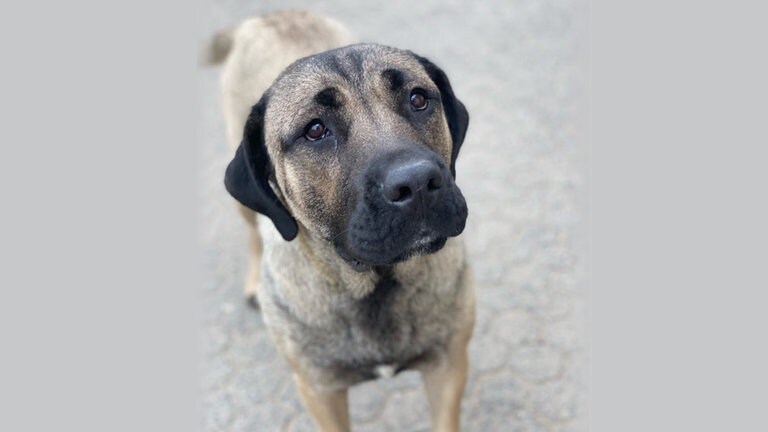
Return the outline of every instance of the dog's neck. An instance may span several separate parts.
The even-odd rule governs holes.
[[[315,237],[300,225],[299,234],[295,240],[298,248],[308,264],[320,278],[327,280],[330,284],[337,285],[340,280],[343,286],[340,287],[356,298],[363,298],[372,293],[380,276],[374,269],[363,271],[355,270],[339,256],[331,243],[325,240]]]

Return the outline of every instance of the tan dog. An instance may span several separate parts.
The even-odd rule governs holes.
[[[459,431],[460,404],[468,369],[467,347],[474,323],[474,295],[469,267],[459,235],[463,231],[468,209],[455,181],[455,162],[470,120],[462,103],[455,97],[445,73],[429,61],[410,52],[374,44],[353,45],[350,33],[333,20],[305,12],[285,11],[251,19],[215,38],[212,61],[227,59],[222,76],[224,110],[229,140],[238,149],[226,172],[226,189],[236,198],[249,225],[252,259],[246,285],[246,295],[257,297],[272,338],[293,371],[300,395],[321,431],[349,431],[347,388],[357,383],[409,369],[419,369],[425,381],[434,431]],[[256,211],[272,219],[272,226],[256,216]]]

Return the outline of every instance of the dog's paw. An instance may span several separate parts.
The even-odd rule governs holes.
[[[256,310],[260,310],[260,306],[258,300],[258,299],[255,293],[250,294],[246,292],[246,296],[245,296],[247,304],[252,308]]]
[[[249,277],[245,284],[244,293],[247,304],[256,310],[260,309],[257,294],[259,283],[251,277]]]
[[[257,295],[260,284],[260,276],[259,267],[253,264],[250,268],[245,280],[244,287],[244,292],[245,298],[248,304],[255,309],[260,309]]]

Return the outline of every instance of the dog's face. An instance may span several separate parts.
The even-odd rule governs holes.
[[[455,162],[468,125],[468,115],[462,103],[456,99],[445,74],[432,63],[407,51],[376,45],[353,45],[302,59],[290,66],[273,84],[254,108],[247,122],[244,139],[227,171],[226,184],[231,194],[243,204],[270,217],[286,240],[292,239],[298,232],[297,220],[306,228],[308,234],[332,243],[339,255],[358,270],[381,265],[390,265],[420,253],[432,253],[442,248],[447,238],[463,232],[467,213],[465,201],[455,182]]]

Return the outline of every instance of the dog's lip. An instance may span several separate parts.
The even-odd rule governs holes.
[[[361,272],[368,270],[374,266],[374,264],[369,264],[359,260],[355,258],[351,258],[343,257],[346,262],[356,271]]]
[[[356,257],[352,255],[347,247],[341,245],[337,245],[335,249],[338,255],[354,270],[359,272],[363,272],[372,268],[374,265]]]
[[[433,235],[431,236],[417,241],[401,255],[405,259],[415,256],[430,253],[434,253],[443,248],[448,238],[444,236]]]
[[[341,257],[353,269],[359,272],[366,271],[378,266],[391,266],[409,259],[415,256],[437,252],[443,248],[447,240],[446,236],[438,235],[434,233],[421,233],[425,235],[419,235],[412,243],[399,254],[390,259],[381,261],[371,261],[356,257],[347,250],[343,252],[339,250],[337,251]]]
[[[439,236],[435,233],[426,229],[427,228],[423,228],[420,232],[416,237],[409,249],[423,247],[436,240]]]

